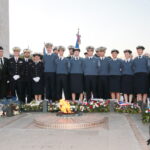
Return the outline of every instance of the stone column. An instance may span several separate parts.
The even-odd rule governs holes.
[[[5,50],[4,54],[7,58],[9,55],[9,0],[0,0],[0,47],[1,45],[4,49]]]

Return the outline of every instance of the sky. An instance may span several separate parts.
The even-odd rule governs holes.
[[[43,47],[45,42],[50,42],[57,46],[62,45],[66,47],[66,49],[68,45],[75,45],[76,41],[76,34],[79,27],[80,29],[81,39],[81,43],[80,47],[81,51],[81,56],[86,50],[86,46],[91,45],[95,47],[103,46],[107,47],[107,55],[110,55],[110,51],[114,48],[120,50],[120,57],[124,56],[123,55],[123,50],[127,49],[131,49],[136,54],[136,46],[140,45],[144,45],[146,48],[145,52],[150,52],[150,0],[10,0],[10,39],[10,49],[15,46],[19,46],[21,49],[30,48],[34,54],[34,52],[42,52]],[[68,54],[68,49],[65,52],[66,57]]]

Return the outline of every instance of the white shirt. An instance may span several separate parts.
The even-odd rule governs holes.
[[[138,58],[140,59],[144,56],[142,55],[138,56]]]
[[[4,64],[4,58],[2,56],[0,59],[1,59],[3,64]],[[0,63],[1,65],[1,60]]]
[[[59,56],[59,59],[62,60],[64,59],[64,56]]]
[[[90,59],[91,59],[94,57],[92,56],[87,57]]]
[[[75,60],[79,60],[79,57],[75,57],[74,56]]]
[[[17,62],[19,58],[18,57],[14,57],[16,62]]]
[[[52,51],[51,53],[47,53],[47,55],[51,56],[52,55]]]
[[[113,61],[115,61],[119,58],[113,58],[112,57]]]
[[[104,60],[106,58],[104,57],[100,57],[101,60]]]
[[[129,58],[124,60],[126,61],[124,62],[130,62],[131,59]]]
[[[25,62],[28,62],[29,59],[27,58],[25,58]]]

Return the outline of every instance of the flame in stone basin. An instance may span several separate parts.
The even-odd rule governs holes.
[[[69,101],[62,99],[59,101],[59,107],[61,112],[67,114],[73,113],[71,110]]]

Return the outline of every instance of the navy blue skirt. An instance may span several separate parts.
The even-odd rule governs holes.
[[[70,74],[70,83],[71,93],[82,93],[83,91],[83,74]]]
[[[34,96],[35,95],[43,95],[44,93],[44,83],[43,79],[39,79],[41,80],[38,82],[36,82],[32,81],[32,86]]]
[[[134,90],[135,94],[148,94],[149,88],[149,81],[148,74],[146,73],[136,73],[134,76]]]
[[[134,90],[134,76],[132,75],[123,75],[121,78],[121,89],[122,93],[127,94],[133,94]]]
[[[110,92],[120,92],[121,90],[121,76],[115,75],[111,75],[109,78],[109,88]]]

